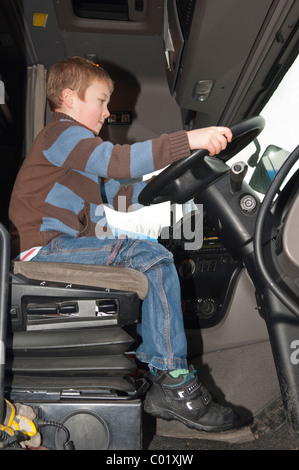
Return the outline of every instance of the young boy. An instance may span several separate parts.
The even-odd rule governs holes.
[[[11,223],[12,253],[21,260],[61,262],[125,266],[141,271],[147,276],[149,283],[148,293],[142,304],[142,323],[138,327],[143,341],[136,351],[136,357],[150,366],[152,384],[145,400],[145,411],[166,419],[176,419],[193,428],[210,431],[220,431],[236,426],[237,415],[229,408],[219,406],[199,382],[193,369],[187,365],[187,348],[182,316],[179,281],[171,253],[158,243],[146,240],[113,238],[106,224],[104,211],[99,210],[105,202],[117,208],[118,196],[125,196],[128,207],[137,202],[139,194],[147,182],[124,185],[115,180],[138,177],[153,172],[189,155],[191,149],[206,148],[212,156],[218,153],[232,140],[231,131],[225,127],[213,127],[186,132],[181,131],[145,142],[122,146],[103,141],[98,135],[109,114],[108,105],[113,86],[111,79],[103,69],[82,58],[74,57],[63,60],[51,68],[48,79],[47,96],[53,114],[53,121],[45,127],[37,137],[19,172],[12,194],[9,213]]]

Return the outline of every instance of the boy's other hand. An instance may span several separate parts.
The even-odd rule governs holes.
[[[219,153],[226,148],[228,142],[231,142],[232,138],[232,133],[229,128],[225,127],[217,126],[219,127],[209,127],[200,129],[196,129],[187,132],[190,148],[192,150],[200,149],[204,149],[208,150],[210,156],[213,156]]]

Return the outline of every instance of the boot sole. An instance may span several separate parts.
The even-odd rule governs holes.
[[[199,431],[214,432],[219,432],[226,431],[232,429],[237,429],[237,423],[229,423],[221,425],[215,426],[210,426],[198,424],[188,420],[177,414],[169,410],[158,407],[151,403],[145,402],[144,405],[144,411],[151,415],[165,420],[170,421],[174,420],[179,421],[188,427]]]

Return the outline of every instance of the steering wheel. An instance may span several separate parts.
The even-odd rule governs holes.
[[[229,167],[224,163],[242,150],[259,135],[265,125],[265,119],[261,116],[257,116],[242,121],[231,127],[233,138],[226,148],[215,157],[208,156],[208,151],[204,149],[197,150],[187,157],[170,165],[153,179],[141,192],[138,199],[140,204],[146,206],[163,202],[170,200],[177,203],[183,203],[193,198],[195,194],[214,181],[223,174],[230,171]]]
[[[265,261],[265,251],[263,243],[263,236],[269,220],[270,211],[274,198],[279,191],[280,187],[294,165],[299,159],[299,145],[289,156],[280,169],[272,182],[270,187],[267,192],[263,201],[257,217],[254,236],[254,247],[255,259],[258,271],[266,285],[276,296],[295,316],[299,318],[299,305],[298,298],[295,300],[293,295],[292,295],[284,284],[278,284],[270,272]],[[298,172],[292,176],[297,179],[298,181],[299,170],[296,171]],[[282,194],[278,197],[278,201]]]

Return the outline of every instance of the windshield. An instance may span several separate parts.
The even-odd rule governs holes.
[[[264,129],[255,141],[248,146],[241,152],[228,162],[229,166],[238,161],[245,161],[248,165],[248,170],[245,179],[248,184],[257,192],[262,200],[275,175],[288,156],[299,144],[298,138],[299,118],[299,89],[298,85],[299,67],[299,56],[296,60],[270,99],[260,113],[265,118],[266,124]],[[298,165],[296,165],[293,169],[289,176],[293,174]]]

